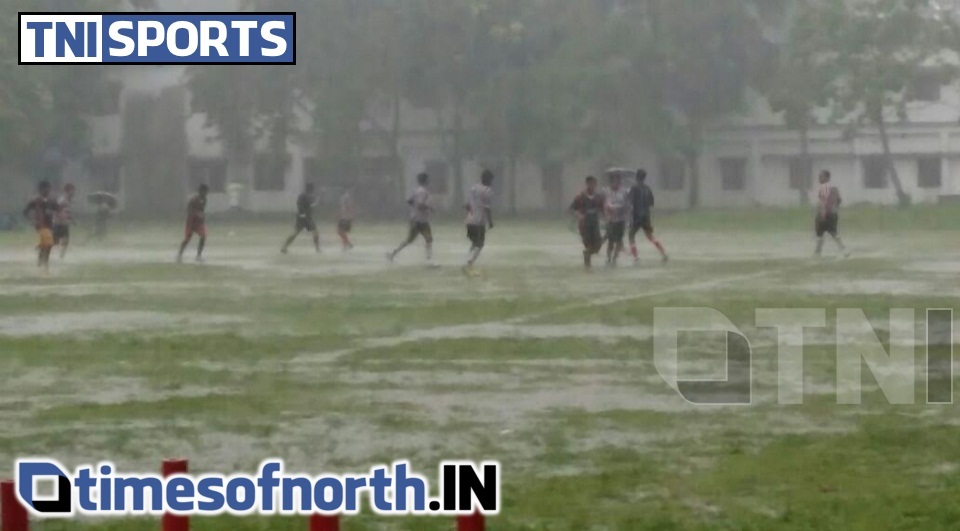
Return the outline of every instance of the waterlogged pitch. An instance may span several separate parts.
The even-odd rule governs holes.
[[[207,264],[173,264],[180,232],[177,226],[119,226],[105,244],[79,245],[45,277],[32,266],[32,233],[0,234],[0,472],[10,475],[15,457],[51,456],[71,467],[111,459],[122,471],[155,471],[163,458],[187,456],[193,472],[253,472],[264,458],[284,458],[290,470],[309,473],[361,471],[402,458],[428,473],[443,459],[500,460],[503,465],[503,513],[488,523],[491,530],[957,529],[960,519],[960,409],[954,405],[925,406],[925,309],[955,308],[960,292],[960,216],[944,209],[850,210],[843,223],[853,258],[814,260],[809,212],[710,213],[662,217],[657,228],[674,261],[663,268],[652,249],[641,245],[642,265],[583,273],[578,238],[562,223],[503,222],[489,236],[477,278],[459,271],[469,245],[459,225],[437,226],[436,269],[424,268],[422,247],[411,247],[391,267],[383,257],[406,233],[403,224],[356,227],[356,251],[341,254],[330,226],[324,232],[325,252],[317,256],[305,238],[284,255],[279,254],[289,224],[255,224],[211,220]],[[735,407],[690,405],[659,377],[652,358],[654,308],[709,307],[720,311],[748,336],[753,350],[754,404]],[[916,310],[917,405],[890,406],[869,372],[864,371],[863,406],[838,406],[836,392],[837,308],[862,309],[887,348],[890,328],[911,325],[889,319],[892,307]],[[757,308],[826,308],[827,327],[805,332],[803,405],[777,404],[777,330],[756,327]],[[449,530],[450,518],[387,519],[368,514],[345,521],[347,530]],[[225,519],[195,519],[193,530],[305,530],[304,519]],[[678,368],[686,376],[723,374],[717,347],[707,340],[683,351]],[[154,530],[156,520],[90,521],[90,529]],[[42,531],[78,529],[77,522],[43,522]]]

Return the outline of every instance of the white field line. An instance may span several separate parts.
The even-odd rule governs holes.
[[[638,294],[607,297],[584,303],[566,305],[544,312],[536,312],[501,321],[494,321],[478,324],[415,330],[398,336],[363,340],[358,347],[330,352],[306,354],[296,357],[289,362],[293,364],[326,364],[371,349],[399,346],[403,344],[436,339],[454,339],[476,337],[472,335],[457,335],[453,332],[467,332],[471,330],[494,329],[507,330],[514,329],[514,337],[523,337],[523,323],[582,308],[593,308],[678,293],[704,291],[731,284],[755,280],[794,269],[803,269],[799,266],[788,266],[774,269],[696,283],[671,286]],[[637,337],[637,331],[632,327],[619,331],[613,327],[606,327],[610,338],[627,337]],[[568,337],[574,337],[576,333],[576,326],[570,326],[571,332]]]
[[[517,324],[583,308],[592,308],[606,306],[648,298],[687,292],[694,292],[710,290],[723,286],[740,282],[760,279],[775,274],[785,272],[792,269],[801,269],[795,265],[771,270],[762,271],[720,279],[716,279],[690,284],[667,287],[638,294],[614,296],[597,299],[586,303],[579,303],[563,306],[544,312],[538,312],[516,317],[504,322],[510,324]]]

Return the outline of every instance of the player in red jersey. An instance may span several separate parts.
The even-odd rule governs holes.
[[[817,239],[816,256],[821,257],[823,248],[825,235],[829,234],[834,240],[842,252],[847,258],[851,255],[844,243],[839,233],[839,211],[843,201],[839,189],[831,184],[832,175],[829,171],[825,170],[820,173],[820,186],[818,196],[818,205],[815,229]]]
[[[49,271],[49,262],[51,251],[54,246],[53,225],[55,216],[59,210],[57,202],[50,196],[53,186],[47,181],[42,181],[38,186],[38,195],[28,203],[23,212],[24,217],[32,221],[37,232],[39,240],[38,248],[38,266],[45,271]]]
[[[576,216],[582,241],[584,246],[583,257],[585,268],[589,270],[592,266],[592,257],[602,251],[603,241],[601,233],[601,220],[605,207],[605,198],[597,190],[597,179],[591,176],[586,179],[585,190],[576,197],[570,207],[571,212]]]
[[[189,200],[185,232],[185,237],[180,247],[177,260],[178,262],[182,262],[184,252],[191,241],[194,234],[199,237],[198,248],[196,259],[198,263],[203,261],[202,256],[206,241],[207,234],[205,220],[205,211],[209,189],[206,184],[202,184],[198,189],[198,193]]]

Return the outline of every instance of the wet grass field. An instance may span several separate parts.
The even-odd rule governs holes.
[[[254,472],[263,458],[283,457],[289,471],[345,473],[404,458],[432,478],[441,459],[500,460],[503,465],[503,512],[488,523],[491,530],[668,530],[957,529],[960,513],[960,412],[955,405],[922,406],[926,386],[918,370],[917,405],[891,405],[865,370],[862,406],[836,405],[836,343],[855,340],[835,330],[837,308],[861,309],[887,347],[894,330],[912,327],[922,339],[926,308],[954,308],[960,294],[960,216],[947,207],[905,209],[853,209],[844,215],[843,228],[854,257],[842,261],[828,242],[826,259],[813,260],[812,216],[805,210],[675,215],[659,219],[658,230],[673,259],[665,268],[644,242],[641,265],[583,273],[577,236],[564,223],[504,221],[489,234],[478,277],[465,277],[460,269],[469,245],[460,225],[436,226],[438,268],[425,268],[422,246],[411,247],[391,266],[383,256],[406,234],[404,224],[356,226],[356,250],[341,254],[331,227],[324,229],[325,252],[318,256],[304,237],[286,257],[278,252],[290,226],[211,221],[207,263],[176,265],[179,224],[119,224],[106,243],[80,243],[44,277],[32,266],[32,233],[0,234],[0,473],[10,475],[15,457],[49,455],[71,467],[110,459],[126,472],[155,471],[163,458],[187,456],[194,472]],[[652,360],[654,308],[707,307],[719,310],[743,331],[753,345],[754,400],[748,407],[705,407],[688,404],[659,376]],[[806,332],[804,404],[777,404],[777,330],[755,326],[757,308],[824,308],[828,327]],[[305,519],[223,518],[195,519],[194,530],[306,530]],[[345,530],[448,530],[448,518],[386,519],[369,514],[346,520]],[[37,522],[35,529],[156,530],[156,519],[83,522]],[[724,365],[704,344],[680,369],[691,374],[713,374]],[[890,320],[890,308],[915,309],[915,323]],[[916,348],[918,367],[926,353]]]

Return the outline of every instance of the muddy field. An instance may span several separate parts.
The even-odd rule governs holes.
[[[287,225],[212,225],[207,264],[174,264],[178,229],[159,225],[117,230],[107,243],[77,246],[44,277],[32,266],[30,234],[0,235],[0,471],[9,471],[16,456],[49,455],[71,466],[109,459],[126,471],[155,470],[162,458],[189,455],[194,471],[251,471],[266,457],[286,458],[288,468],[312,473],[354,471],[403,458],[429,474],[441,459],[498,459],[504,464],[506,509],[492,529],[824,529],[852,521],[855,528],[941,529],[960,484],[951,479],[960,463],[960,416],[954,406],[890,406],[869,373],[864,379],[863,406],[836,406],[836,344],[860,340],[835,330],[837,308],[861,308],[885,345],[911,327],[923,339],[925,308],[952,308],[960,291],[960,231],[923,229],[888,232],[857,223],[847,235],[854,257],[813,259],[813,237],[803,230],[769,230],[760,222],[720,228],[667,218],[660,231],[673,260],[664,268],[645,244],[641,265],[582,272],[577,237],[562,223],[505,223],[490,234],[478,278],[466,278],[460,270],[468,245],[458,225],[439,227],[436,268],[425,268],[422,247],[412,247],[392,266],[382,257],[404,235],[404,226],[357,227],[357,250],[342,254],[329,233],[321,256],[303,239],[287,257],[278,253]],[[749,337],[754,357],[754,401],[750,407],[703,407],[689,404],[659,377],[652,359],[653,309],[660,307],[710,307],[721,311]],[[824,308],[828,326],[786,340],[805,345],[804,405],[777,404],[777,331],[755,326],[757,308]],[[680,363],[684,374],[722,375],[724,366],[707,344]],[[447,529],[446,522],[388,522],[361,516],[350,529]],[[890,320],[890,308],[915,309],[915,322]],[[153,523],[115,521],[110,529],[150,529]],[[210,520],[197,529],[240,529],[239,524]],[[926,386],[918,370],[917,397],[922,400]]]

